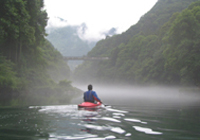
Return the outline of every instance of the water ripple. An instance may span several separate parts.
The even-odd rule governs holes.
[[[147,134],[160,135],[163,133],[161,132],[153,131],[152,129],[138,126],[133,126],[133,128],[136,128],[134,129],[140,132],[143,132]]]
[[[137,122],[145,124],[147,124],[147,122],[144,122],[138,119],[125,118],[124,120],[132,122]]]
[[[77,105],[65,105],[61,106],[32,106],[27,109],[0,109],[0,139],[16,139],[16,137],[22,140],[32,139],[37,140],[76,140],[106,140],[111,139],[140,140],[171,139],[175,139],[173,138],[182,139],[199,139],[200,135],[199,133],[200,127],[199,121],[200,115],[200,108],[188,109],[182,109],[182,111],[172,108],[164,108],[160,109],[156,108],[143,108],[131,107],[115,106],[107,108],[99,108],[92,110],[79,110]]]
[[[107,117],[103,117],[99,119],[104,120],[115,122],[121,123],[119,122],[122,122],[118,120],[113,118]]]

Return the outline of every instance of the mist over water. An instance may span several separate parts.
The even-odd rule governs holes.
[[[0,108],[0,138],[5,140],[16,139],[25,140],[29,139],[40,140],[70,140],[74,139],[79,140],[105,140],[109,139],[140,140],[149,140],[164,139],[168,140],[177,139],[188,139],[197,140],[200,136],[199,132],[200,128],[200,105],[199,103],[200,97],[198,93],[186,92],[186,88],[168,87],[161,86],[159,87],[147,87],[137,86],[107,85],[93,84],[93,90],[97,92],[103,103],[111,106],[102,106],[95,108],[78,108],[77,104],[83,102],[83,95],[73,100],[71,104],[67,105],[34,106],[32,106],[21,108]],[[88,84],[82,85],[74,84],[74,86],[79,88],[86,92]]]
[[[156,86],[141,86],[115,85],[105,85],[93,84],[93,89],[97,94],[104,104],[112,105],[129,106],[152,106],[159,107],[172,106],[176,107],[187,106],[199,106],[200,104],[200,94],[189,91],[191,92],[186,91],[187,88],[174,87]],[[75,86],[84,91],[87,91],[87,84],[83,85],[74,84],[76,85]],[[78,98],[73,100],[72,103],[79,103],[83,101],[83,97],[81,96]]]
[[[105,107],[108,112],[104,114],[101,120],[105,118],[109,120],[117,119],[119,121],[108,125],[119,127],[117,133],[120,133],[120,137],[114,134],[114,136],[119,138],[144,140],[167,139],[199,139],[200,134],[199,133],[200,128],[199,121],[200,115],[199,111],[200,107],[200,97],[198,89],[195,92],[194,88],[180,87],[154,86],[147,86],[117,85],[107,85],[93,84],[93,90],[97,92],[98,95],[105,105],[110,105]],[[78,104],[83,102],[83,95],[72,101],[72,104]],[[79,88],[84,91],[88,90],[87,89],[88,84],[82,85],[75,84],[75,86]],[[109,124],[103,123],[103,126]],[[111,114],[107,113],[110,112]]]

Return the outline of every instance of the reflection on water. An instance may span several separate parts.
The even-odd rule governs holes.
[[[118,139],[131,140],[133,139],[138,140],[175,139],[199,139],[200,135],[200,107],[194,107],[186,108],[164,107],[160,108],[144,106],[137,107],[131,106],[122,106],[102,107],[95,110],[85,110],[83,109],[79,110],[76,105],[64,105],[62,106],[33,106],[26,108],[8,108],[0,109],[0,139],[5,140],[15,139],[20,140],[73,140],[71,139],[80,140],[99,140]]]
[[[111,139],[130,140],[158,140],[162,139],[171,140],[183,140],[187,139],[195,140],[199,140],[200,136],[200,100],[199,95],[192,96],[189,94],[181,93],[176,89],[154,88],[117,88],[108,88],[96,87],[95,89],[102,100],[112,106],[103,106],[99,108],[91,109],[78,109],[77,104],[82,101],[82,97],[72,103],[74,105],[46,106],[32,106],[25,108],[0,108],[0,140],[77,140],[107,140]]]

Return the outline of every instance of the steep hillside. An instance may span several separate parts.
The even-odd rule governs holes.
[[[43,0],[1,0],[0,3],[0,72],[0,106],[7,105],[5,106],[30,105],[65,104],[69,102],[72,97],[76,95],[80,91],[75,88],[71,86],[71,82],[66,79],[69,77],[70,70],[64,61],[61,54],[45,39],[45,27],[47,23],[47,13],[43,10]]]
[[[83,28],[84,29],[86,25],[84,24],[80,25],[82,26],[68,26],[57,28],[47,28],[47,32],[48,34],[47,38],[54,46],[63,56],[81,56],[85,55],[94,47],[96,42],[89,42],[85,40],[83,40],[79,37],[78,30]]]
[[[87,55],[88,52],[95,46],[97,41],[93,39],[90,39],[85,37],[87,33],[86,33],[88,29],[87,30],[87,25],[84,23],[80,25],[76,25],[72,26],[73,25],[69,25],[68,26],[66,22],[64,27],[53,27],[53,26],[46,28],[47,34],[47,38],[54,46],[63,56],[82,56]],[[102,31],[102,36],[112,36],[116,34],[116,30],[115,28],[111,28],[110,30],[103,32]]]
[[[137,84],[173,84],[196,85],[200,84],[200,80],[199,75],[195,72],[199,66],[199,58],[194,52],[198,50],[197,43],[198,45],[199,25],[198,0],[159,0],[153,8],[148,13],[144,15],[136,25],[134,25],[124,33],[99,41],[96,45],[88,54],[88,56],[109,56],[111,60],[100,62],[85,62],[76,69],[74,76],[76,80],[85,81],[92,81],[103,82],[107,81],[112,82],[129,82]],[[191,3],[196,1],[198,2],[186,9]]]
[[[46,29],[46,30],[48,34],[47,38],[60,53],[64,56],[82,56],[87,55],[88,52],[95,46],[96,42],[97,41],[89,42],[80,38],[80,36],[78,33],[79,31],[84,33],[86,26],[87,25],[83,24],[79,26],[73,26],[55,27],[50,27]],[[71,70],[73,71],[78,65],[82,63],[82,61],[68,61],[68,65],[69,65]]]
[[[141,18],[137,24],[132,26],[125,32],[119,35],[114,36],[114,37],[99,41],[95,47],[90,53],[89,51],[89,55],[95,56],[98,55],[106,55],[111,51],[110,48],[115,48],[121,44],[122,43],[127,44],[132,37],[139,34],[147,36],[148,35],[157,35],[161,27],[167,22],[168,22],[171,17],[174,13],[179,12],[186,8],[193,2],[197,1],[199,0],[159,0],[153,8],[147,13],[143,16]]]

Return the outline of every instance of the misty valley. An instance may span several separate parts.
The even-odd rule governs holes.
[[[182,140],[187,139],[198,140],[200,137],[200,67],[200,42],[199,38],[200,32],[200,0],[158,0],[150,10],[140,18],[138,22],[122,33],[118,33],[118,28],[113,27],[100,33],[102,38],[98,40],[87,40],[84,35],[89,31],[89,26],[84,22],[80,25],[63,24],[69,21],[56,16],[56,23],[62,23],[62,26],[52,26],[49,22],[48,10],[44,9],[48,0],[0,0],[0,121],[0,139],[5,140],[15,139],[20,140],[69,140],[73,139],[82,140],[106,140],[110,139],[139,140],[155,140],[159,139]],[[95,104],[97,100],[100,106],[79,108],[78,105],[84,102],[91,102]]]

